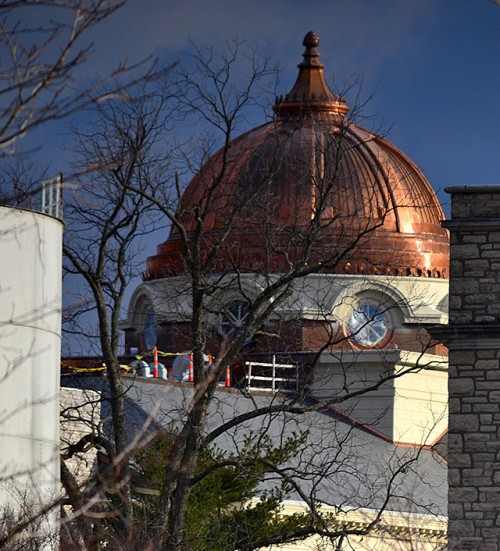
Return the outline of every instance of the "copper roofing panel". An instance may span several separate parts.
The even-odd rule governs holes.
[[[448,266],[448,235],[440,223],[444,215],[433,189],[415,164],[390,142],[353,123],[345,115],[348,109],[345,101],[332,93],[325,80],[317,51],[318,37],[309,32],[304,39],[304,60],[299,66],[299,76],[291,92],[275,105],[276,121],[256,128],[234,140],[229,148],[218,152],[207,162],[185,191],[179,206],[178,215],[188,233],[198,230],[195,211],[210,206],[203,224],[204,241],[207,251],[224,234],[226,242],[217,261],[223,270],[239,261],[239,269],[282,270],[287,268],[284,258],[289,262],[300,260],[311,220],[318,219],[321,225],[314,244],[316,258],[340,256],[334,270],[365,274],[368,265],[372,273],[391,273],[411,275],[443,276]],[[182,253],[178,233],[174,227],[167,242],[159,246],[157,256],[148,260],[148,277],[155,278],[183,270]],[[342,254],[342,246],[350,252]]]

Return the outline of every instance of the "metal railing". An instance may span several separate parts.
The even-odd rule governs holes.
[[[42,213],[52,216],[61,220],[63,216],[63,208],[62,191],[63,187],[62,182],[62,174],[58,174],[57,176],[42,183]]]
[[[245,376],[246,380],[246,388],[249,390],[269,391],[275,393],[279,391],[291,390],[291,385],[297,393],[299,386],[299,368],[298,364],[286,364],[276,363],[276,357],[272,356],[272,363],[256,362],[245,362],[246,372]],[[283,370],[295,370],[294,377],[289,377],[277,376],[277,372],[281,372]],[[259,369],[258,374],[254,374],[254,368],[257,368],[271,369],[271,375],[262,375],[262,370]],[[259,386],[252,386],[252,381],[261,381],[263,384]]]

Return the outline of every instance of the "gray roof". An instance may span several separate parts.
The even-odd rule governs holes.
[[[299,415],[284,413],[267,414],[244,422],[229,430],[214,440],[214,445],[227,452],[236,452],[241,449],[249,435],[268,435],[277,444],[295,432],[307,432],[307,443],[298,455],[283,468],[283,473],[298,482],[302,493],[292,492],[289,497],[298,500],[312,497],[326,504],[346,508],[380,508],[389,492],[391,496],[387,504],[387,510],[446,515],[447,499],[447,481],[446,466],[440,457],[428,449],[400,447],[378,437],[330,410],[322,409]],[[165,381],[127,377],[126,411],[130,438],[157,430],[179,426],[185,418],[193,397],[193,386],[187,383],[175,384]],[[291,399],[287,396],[262,392],[250,394],[233,389],[220,388],[216,391],[210,410],[207,426],[208,434],[235,417],[265,407],[282,404]],[[102,417],[110,416],[106,398],[106,379],[94,377],[63,378],[63,386],[94,389],[103,392]],[[263,485],[269,488],[276,484],[276,477],[269,476]],[[313,405],[314,401],[303,398],[297,405]]]

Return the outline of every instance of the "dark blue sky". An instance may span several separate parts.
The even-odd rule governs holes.
[[[340,90],[357,76],[362,78],[361,99],[370,98],[364,114],[376,116],[372,122],[363,123],[376,131],[381,124],[388,129],[387,138],[405,152],[423,171],[438,193],[447,213],[448,196],[442,191],[448,185],[500,183],[500,6],[488,0],[327,0],[312,2],[289,0],[255,0],[251,2],[230,0],[130,0],[125,7],[104,23],[93,36],[96,54],[84,68],[83,78],[105,73],[126,56],[133,62],[153,54],[165,63],[179,58],[191,38],[203,45],[216,47],[236,35],[258,47],[260,52],[279,63],[281,71],[278,93],[286,93],[294,83],[303,48],[302,39],[307,31],[315,30],[321,39],[320,52],[327,79]],[[59,127],[37,131],[36,141],[45,143],[44,158],[49,158],[53,173],[65,170],[58,147],[68,139],[53,135],[64,132]],[[357,101],[352,95],[347,98],[351,104]]]
[[[449,185],[500,183],[500,6],[487,0],[322,0],[314,2],[256,0],[252,2],[217,0],[131,0],[126,7],[105,23],[95,41],[99,54],[86,71],[103,71],[125,54],[136,60],[151,54],[163,60],[173,59],[186,48],[188,36],[205,45],[217,45],[236,35],[253,43],[263,54],[280,63],[282,92],[287,92],[293,84],[303,49],[301,40],[307,31],[315,30],[321,38],[320,51],[327,78],[341,89],[355,74],[363,78],[362,98],[373,96],[365,109],[366,114],[377,116],[372,124],[376,129],[382,121],[389,130],[387,138],[405,152],[424,172],[444,203],[448,200],[443,188]],[[350,103],[356,99],[348,96]]]
[[[376,118],[363,124],[376,130],[382,125],[389,129],[387,137],[420,167],[437,192],[447,214],[449,197],[442,191],[447,185],[500,183],[500,5],[488,0],[321,0],[314,2],[288,0],[130,0],[126,6],[107,21],[89,38],[94,41],[96,54],[81,72],[80,79],[92,78],[96,73],[105,74],[125,57],[135,62],[152,54],[165,63],[181,58],[190,37],[200,44],[217,47],[236,35],[257,46],[262,54],[279,63],[281,71],[278,93],[287,93],[294,83],[303,50],[302,41],[307,30],[317,31],[321,41],[319,49],[328,81],[340,90],[357,76],[363,79],[361,99],[372,97],[365,108],[365,114]],[[43,128],[30,137],[37,145],[43,144],[42,157],[50,162],[50,172],[67,171],[59,146],[68,140],[61,124]],[[153,253],[156,243],[151,242],[146,253]],[[352,105],[357,99],[348,93],[348,102]]]

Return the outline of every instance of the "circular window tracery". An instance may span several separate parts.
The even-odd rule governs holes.
[[[225,335],[229,334],[233,331],[242,327],[247,319],[249,312],[249,308],[247,303],[242,301],[233,301],[226,306],[222,314],[220,325],[221,332]]]
[[[386,310],[376,304],[368,302],[360,302],[355,308],[350,317],[347,326],[350,337],[355,343],[364,347],[375,347],[380,345],[388,338],[391,327],[389,317]]]

